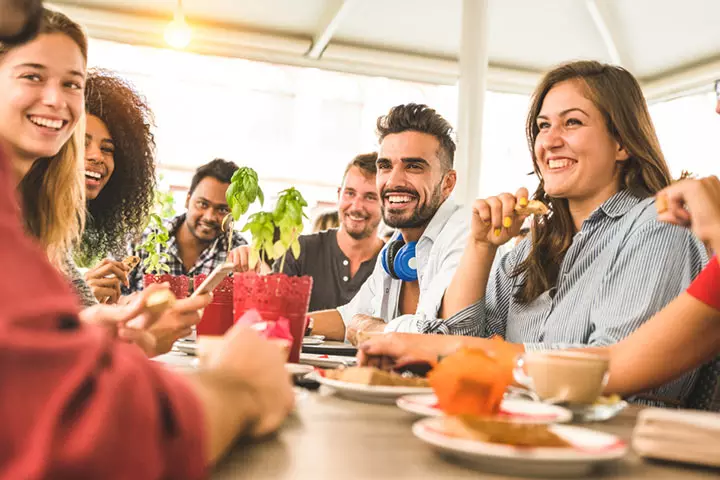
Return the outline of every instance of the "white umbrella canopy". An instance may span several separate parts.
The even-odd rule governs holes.
[[[183,9],[195,34],[187,50],[204,53],[441,84],[456,84],[459,73],[459,61],[463,0],[183,0]],[[697,88],[711,89],[711,80],[720,77],[720,0],[488,0],[488,88],[498,91],[529,93],[542,72],[559,63],[575,59],[592,59],[623,65],[639,78],[649,99],[667,98]],[[85,25],[94,38],[163,47],[163,30],[177,7],[177,0],[60,0],[53,3]]]

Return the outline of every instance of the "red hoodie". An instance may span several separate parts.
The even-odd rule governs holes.
[[[49,263],[40,248],[24,235],[10,166],[0,151],[0,263],[3,272],[0,278],[0,479],[26,480],[51,478],[74,479],[192,479],[205,477],[203,415],[198,401],[183,379],[166,371],[162,367],[147,359],[137,347],[112,340],[100,328],[79,324],[76,298],[65,281]]]

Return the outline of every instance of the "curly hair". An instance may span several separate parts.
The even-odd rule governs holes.
[[[96,199],[88,201],[88,216],[81,249],[81,258],[89,259],[125,248],[126,244],[142,232],[153,204],[154,192],[156,184],[155,169],[155,142],[151,129],[154,125],[154,117],[144,97],[137,93],[132,85],[111,71],[100,69],[93,69],[88,72],[85,95],[87,114],[95,116],[105,123],[113,140],[115,169],[111,177]]]

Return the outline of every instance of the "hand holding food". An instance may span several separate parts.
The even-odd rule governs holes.
[[[472,208],[471,233],[471,239],[478,243],[500,246],[519,234],[524,220],[529,214],[536,214],[543,215],[548,213],[548,208],[541,202],[534,200],[528,202],[528,190],[522,187],[515,194],[505,193],[484,199],[479,199],[475,201]]]

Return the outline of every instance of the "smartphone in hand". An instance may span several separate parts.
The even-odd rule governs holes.
[[[225,262],[215,268],[197,288],[196,288],[191,296],[199,295],[211,292],[221,283],[223,279],[233,272],[234,268],[234,264],[230,262]]]

